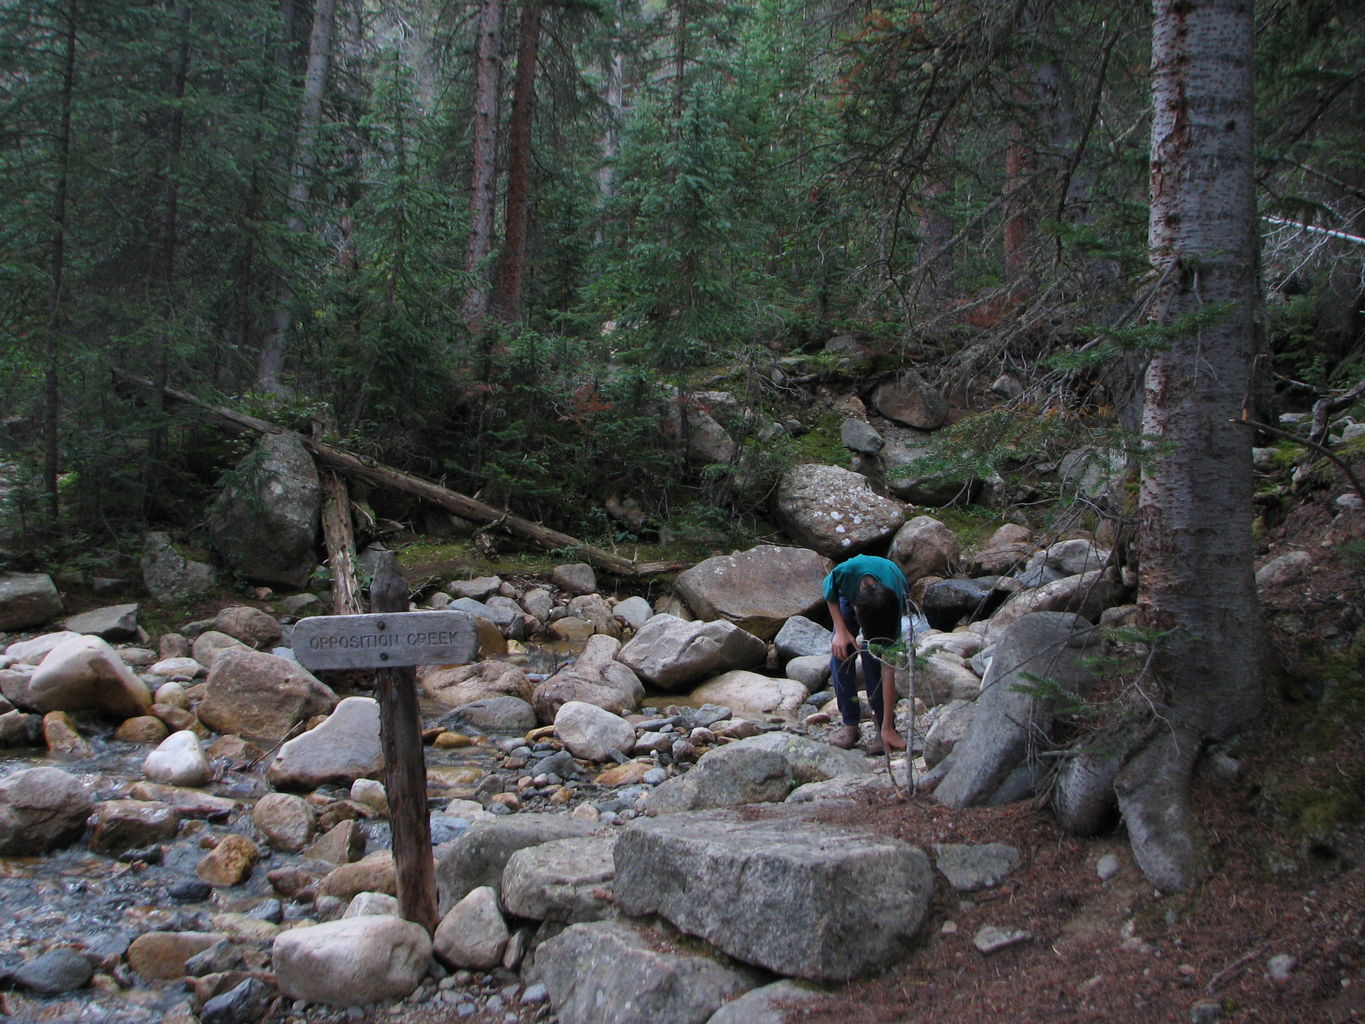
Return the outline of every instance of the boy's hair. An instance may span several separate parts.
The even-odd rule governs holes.
[[[894,643],[899,639],[900,627],[900,606],[896,595],[892,590],[872,576],[863,576],[853,604],[864,638],[870,642],[885,645]]]

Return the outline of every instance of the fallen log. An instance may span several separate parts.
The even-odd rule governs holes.
[[[172,402],[194,408],[219,427],[234,432],[248,431],[263,434],[293,433],[323,466],[357,479],[412,495],[465,519],[529,539],[548,549],[572,550],[585,562],[614,576],[625,578],[644,578],[688,568],[691,562],[637,562],[586,543],[569,535],[494,507],[425,479],[357,455],[309,436],[292,432],[281,426],[225,407],[206,402],[191,394],[169,387],[158,388],[152,381],[114,369],[115,378],[162,395]]]

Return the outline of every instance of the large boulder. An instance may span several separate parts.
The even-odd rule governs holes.
[[[830,557],[842,559],[865,550],[890,538],[903,524],[906,515],[901,502],[876,494],[866,476],[835,466],[808,464],[794,467],[782,476],[777,493],[775,511],[778,520],[789,536],[799,544]]]
[[[591,836],[557,840],[516,851],[508,860],[503,873],[502,902],[509,912],[520,917],[543,921],[548,920],[569,924],[612,917],[616,913],[610,892],[614,871],[613,849],[616,836]]]
[[[384,770],[384,758],[381,744],[379,703],[371,697],[352,696],[341,700],[328,717],[315,727],[283,744],[267,771],[267,779],[275,788],[285,790],[311,790],[327,783],[350,784],[361,778],[381,778]]]
[[[619,652],[618,659],[646,683],[663,690],[676,691],[709,677],[731,669],[750,668],[763,664],[766,657],[766,644],[755,635],[725,620],[706,622],[685,620],[662,612],[653,616]]]
[[[570,702],[579,702],[593,705],[615,714],[627,714],[639,710],[645,695],[644,685],[631,666],[617,659],[623,645],[616,638],[603,634],[595,634],[589,638],[579,656],[570,664],[535,687],[532,700],[538,717],[542,722],[554,722],[561,707]]]
[[[166,533],[153,532],[146,535],[140,564],[144,584],[155,601],[170,604],[182,603],[212,590],[216,586],[215,570],[206,563],[194,560],[183,554]]]
[[[0,856],[36,856],[69,844],[81,837],[95,802],[85,783],[74,775],[55,767],[38,767],[18,771],[0,780]]]
[[[0,577],[0,631],[16,631],[46,624],[61,614],[63,607],[61,598],[50,576],[43,574],[11,574]]]
[[[941,392],[930,386],[918,373],[907,369],[895,377],[879,384],[871,396],[872,404],[880,414],[894,421],[916,429],[932,431],[942,427],[947,421],[949,409],[947,401]]]
[[[436,848],[435,853],[439,903],[443,912],[447,911],[474,889],[485,885],[500,888],[507,860],[518,850],[559,839],[591,835],[594,829],[593,825],[559,814],[522,813],[517,815],[476,820],[457,838]]]
[[[1019,620],[1031,614],[1043,612],[1067,612],[1076,614],[1092,623],[1098,621],[1104,609],[1121,602],[1126,593],[1125,588],[1104,569],[1094,569],[1087,572],[1062,578],[1038,587],[1020,591],[1008,598],[990,618],[987,628],[987,639],[995,640]]]
[[[790,616],[813,612],[823,605],[821,585],[828,568],[824,560],[812,550],[802,548],[761,545],[745,551],[707,559],[680,573],[674,587],[698,618],[704,620],[726,619],[764,640],[771,640]]]
[[[147,686],[123,661],[119,654],[106,641],[95,636],[80,636],[60,643],[47,654],[28,680],[25,698],[26,705],[41,712],[93,710],[118,718],[129,718],[146,714],[152,706],[152,696]]]
[[[846,981],[880,972],[906,957],[927,918],[933,893],[932,870],[924,851],[894,838],[825,824],[803,804],[757,820],[737,812],[679,814],[633,822],[620,834],[615,850],[616,876],[613,889],[618,907],[629,916],[659,914],[685,933],[702,938],[733,958],[788,976],[824,981]]]
[[[126,603],[94,609],[68,617],[61,623],[62,629],[85,635],[93,635],[109,641],[124,641],[136,639],[139,634],[138,617],[139,607],[138,603]]]
[[[909,521],[896,532],[887,556],[897,563],[910,583],[927,576],[946,576],[959,558],[959,545],[955,534],[944,523],[930,516],[917,516]]]
[[[569,701],[559,708],[554,719],[554,734],[574,756],[588,761],[603,761],[611,759],[614,753],[629,751],[635,743],[635,731],[633,726],[623,718],[597,706],[577,701]]]
[[[466,665],[425,665],[417,667],[417,678],[423,692],[430,699],[450,707],[456,707],[476,701],[512,696],[529,703],[533,692],[532,683],[523,670],[512,664],[500,661],[481,661]]]
[[[684,949],[669,941],[663,933],[615,920],[574,924],[537,947],[533,977],[545,985],[558,1021],[570,1024],[704,1024],[726,1002],[761,983],[757,972],[724,964],[702,952]]]
[[[859,751],[842,750],[806,737],[784,732],[770,732],[714,748],[703,755],[689,772],[670,778],[648,793],[645,809],[650,816],[699,809],[735,807],[752,803],[783,801],[801,785],[849,776],[863,778],[870,775],[867,758]]]
[[[405,998],[413,992],[427,974],[432,953],[432,939],[421,925],[390,916],[361,916],[287,930],[275,938],[272,949],[272,962],[281,993],[288,998],[341,1006],[360,1006]]]
[[[296,662],[270,654],[246,650],[226,650],[219,655],[207,676],[205,697],[197,709],[199,719],[209,728],[221,733],[237,735],[272,746],[285,738],[294,726],[316,715],[330,713],[338,701],[336,694]]]
[[[295,588],[304,587],[316,565],[314,546],[319,520],[321,489],[316,467],[301,439],[290,432],[264,435],[250,454],[238,465],[209,513],[209,531],[215,548],[227,566],[253,580]]]
[[[1080,616],[1058,612],[1041,612],[1024,616],[1003,634],[982,683],[973,718],[965,736],[954,747],[951,767],[935,790],[935,798],[948,806],[959,807],[1005,801],[1019,793],[1016,785],[1007,786],[1012,773],[1024,766],[1031,746],[1045,741],[1050,731],[1057,701],[1084,698],[1093,683],[1093,670],[1088,663],[1100,633]]]
[[[688,702],[693,705],[714,704],[729,707],[735,716],[760,720],[778,720],[793,722],[810,692],[804,684],[790,678],[775,678],[744,670],[732,670],[707,681],[689,695]]]

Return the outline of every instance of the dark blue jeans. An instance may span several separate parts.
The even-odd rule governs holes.
[[[842,661],[831,653],[831,676],[837,704],[844,725],[858,725],[861,708],[857,682],[856,663],[860,657],[868,700],[876,722],[880,726],[883,708],[881,681],[881,664],[867,649],[865,641],[858,641],[859,656]],[[853,605],[841,596],[839,600],[839,609],[849,630],[856,637],[860,628]]]

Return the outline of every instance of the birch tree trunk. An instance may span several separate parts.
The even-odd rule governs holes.
[[[1252,137],[1252,0],[1153,0],[1150,260],[1162,283],[1156,315],[1170,330],[1169,347],[1153,356],[1145,377],[1144,434],[1159,439],[1143,470],[1140,492],[1141,566],[1139,604],[1145,625],[1161,633],[1152,667],[1162,711],[1153,740],[1121,771],[1116,786],[1136,860],[1151,882],[1164,891],[1180,891],[1193,884],[1198,866],[1188,795],[1189,776],[1202,740],[1223,738],[1249,723],[1259,707],[1259,636],[1252,562],[1252,481],[1249,432],[1232,422],[1240,417],[1248,389],[1255,347],[1256,245]]]
[[[496,159],[501,81],[501,55],[504,0],[482,0],[478,39],[473,128],[473,146],[470,193],[470,216],[466,248],[466,271],[471,276],[462,307],[462,315],[471,333],[478,333],[488,309],[490,290],[488,260],[491,253],[495,203]]]
[[[287,199],[287,228],[292,233],[302,232],[307,202],[310,194],[316,136],[320,124],[333,42],[336,0],[315,0],[303,96],[293,150]],[[282,273],[276,287],[272,324],[262,341],[257,368],[257,386],[264,391],[279,391],[289,333],[292,327],[294,292],[286,274]]]

